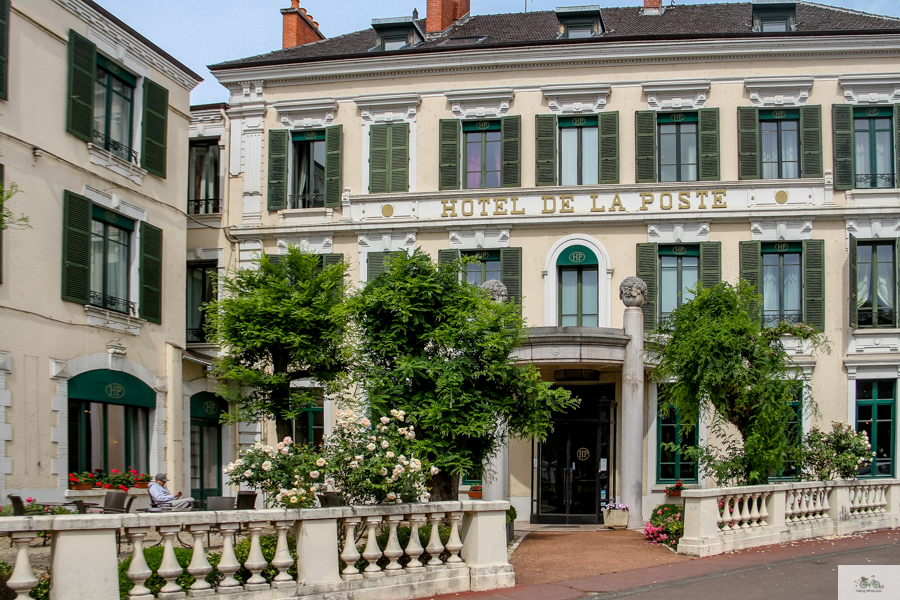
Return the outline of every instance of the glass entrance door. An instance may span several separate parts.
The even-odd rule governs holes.
[[[205,508],[207,497],[222,495],[221,488],[222,463],[221,458],[221,427],[217,421],[201,419],[191,419],[191,496],[201,504],[201,508]]]

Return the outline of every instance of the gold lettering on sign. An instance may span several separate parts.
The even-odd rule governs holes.
[[[705,190],[699,190],[695,192],[697,197],[700,201],[698,208],[701,209],[706,209],[707,207],[705,203],[709,192]]]
[[[672,194],[668,192],[664,192],[660,194],[659,202],[660,200],[660,208],[663,210],[671,210],[673,205]]]
[[[727,203],[724,202],[723,199],[727,192],[726,190],[712,190],[713,199],[713,203],[712,208],[727,208]]]
[[[685,254],[686,250],[686,246],[673,246],[672,249],[673,254],[677,255],[681,255]]]
[[[598,196],[597,194],[593,194],[591,195],[592,201],[592,205],[591,212],[605,212],[605,207],[601,206],[602,207],[597,207],[597,202]]]
[[[561,204],[559,213],[574,213],[574,208],[571,204],[574,200],[573,196],[560,196],[560,200]]]
[[[481,206],[480,216],[488,216],[487,206],[490,202],[491,198],[478,198],[478,202]]]
[[[678,205],[679,210],[684,209],[690,209],[690,202],[689,198],[690,192],[688,191],[682,191],[678,193],[679,207]]]
[[[641,206],[639,210],[644,211],[648,211],[648,205],[652,204],[654,200],[654,196],[653,193],[640,193],[641,201]]]
[[[618,194],[615,194],[613,201],[610,207],[609,212],[613,212],[613,211],[617,210],[621,212],[626,212],[621,200]]]
[[[525,214],[525,209],[517,209],[517,205],[518,197],[511,197],[510,200],[512,203],[512,207],[510,213],[512,215]]]
[[[496,215],[506,215],[507,211],[505,208],[505,203],[507,199],[504,197],[499,198],[494,198],[494,202],[495,208],[493,214]]]
[[[779,242],[774,245],[774,247],[777,251],[782,252],[787,251],[789,248],[789,244],[785,242]]]
[[[472,199],[463,199],[461,205],[461,211],[463,216],[472,216],[474,209],[474,203]],[[468,210],[467,207],[467,202],[468,204]]]
[[[542,214],[547,214],[556,212],[556,196],[542,196],[543,203],[543,207]],[[548,208],[548,200],[552,202],[552,208]]]
[[[456,207],[457,199],[453,199],[449,200],[442,200],[443,211],[441,217],[457,217]]]

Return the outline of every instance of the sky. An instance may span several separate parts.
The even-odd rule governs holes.
[[[280,9],[290,6],[290,0],[94,0],[205,79],[191,94],[192,105],[228,101],[228,93],[207,70],[206,65],[268,52],[281,48],[282,20]],[[414,8],[418,8],[421,19],[425,16],[427,0],[301,0],[301,4],[318,23],[323,34],[330,37],[369,28],[372,19],[411,15]],[[528,10],[552,10],[556,7],[594,3],[598,0],[471,0],[472,14],[487,14],[521,12],[528,1]],[[877,14],[900,17],[900,0],[828,0],[819,3]],[[642,0],[599,0],[600,7],[643,5]],[[705,0],[676,0],[676,4],[702,4]],[[671,0],[662,0],[667,6]]]

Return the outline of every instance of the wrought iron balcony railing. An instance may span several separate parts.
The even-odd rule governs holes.
[[[792,325],[802,322],[802,311],[794,311],[774,312],[770,313],[763,313],[763,327],[774,327],[778,325],[782,322]]]
[[[132,163],[137,164],[138,158],[138,153],[130,147],[107,136],[104,133],[94,130],[93,137],[102,147],[117,156]]]
[[[91,304],[95,306],[118,312],[132,316],[137,316],[136,309],[136,302],[131,301],[95,291],[91,291]]]
[[[857,188],[891,188],[895,187],[895,174],[858,174],[855,176]]]
[[[306,193],[308,194],[290,195],[288,198],[288,207],[291,209],[324,207],[324,193]]]
[[[188,213],[196,215],[203,214],[216,214],[220,213],[220,199],[216,198],[212,199],[188,200]]]

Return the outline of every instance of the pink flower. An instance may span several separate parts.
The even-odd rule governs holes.
[[[658,510],[657,513],[658,515],[662,515],[662,510]]]

